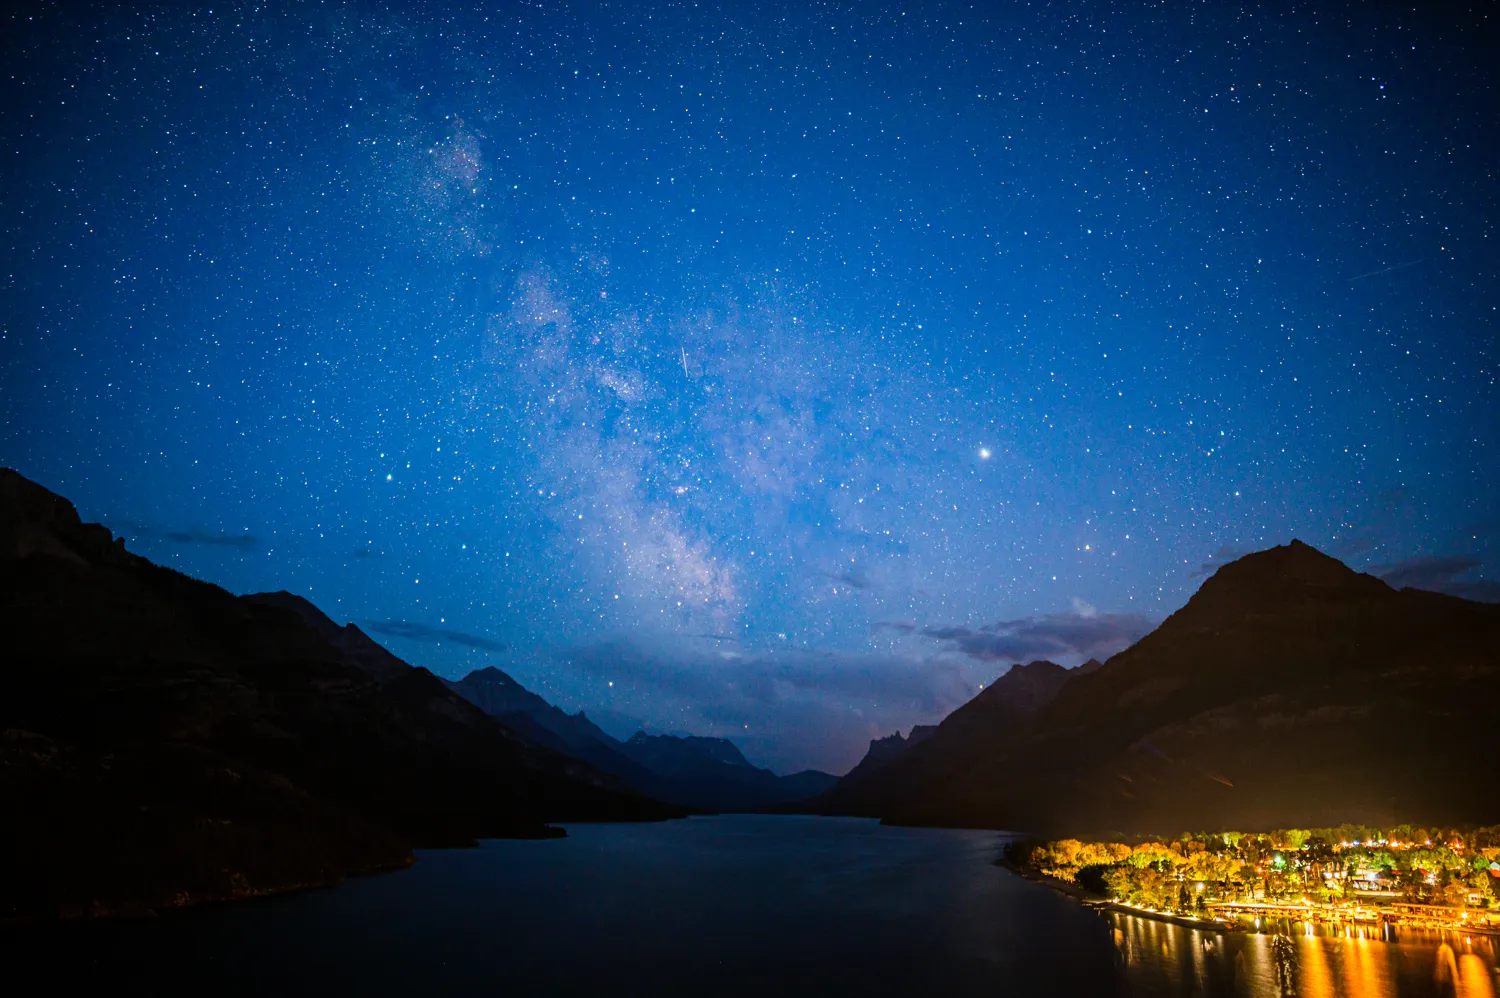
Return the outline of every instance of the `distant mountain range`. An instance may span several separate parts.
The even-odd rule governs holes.
[[[582,712],[571,716],[525,688],[501,670],[490,667],[469,674],[448,686],[513,730],[540,744],[583,760],[642,793],[661,800],[703,811],[748,811],[816,796],[832,788],[838,778],[812,769],[783,777],[751,764],[728,739],[637,733],[627,741],[618,741],[591,722]]]
[[[408,863],[414,846],[465,844],[485,836],[557,836],[546,821],[657,819],[685,813],[634,791],[624,781],[499,724],[424,669],[410,667],[351,625],[341,628],[306,601],[284,592],[240,597],[134,556],[101,525],[82,523],[71,503],[8,469],[0,469],[0,823],[0,920],[51,913],[113,912],[333,883],[350,874]]]
[[[1497,719],[1500,715],[1500,607],[1408,588],[1398,591],[1298,541],[1223,565],[1186,604],[1141,641],[1105,662],[1067,671],[1047,661],[1016,666],[927,735],[893,751],[877,741],[863,764],[806,808],[817,812],[873,815],[895,823],[992,827],[1060,834],[1094,831],[1173,834],[1186,829],[1261,828],[1411,821],[1455,824],[1500,822],[1500,795],[1496,795]]]

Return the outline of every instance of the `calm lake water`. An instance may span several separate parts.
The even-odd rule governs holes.
[[[74,985],[164,992],[405,995],[930,995],[1280,995],[1269,935],[1214,935],[1123,915],[1102,915],[992,865],[1003,839],[992,832],[886,828],[862,820],[736,816],[643,825],[576,825],[564,841],[488,841],[478,849],[423,852],[410,870],[350,882],[335,890],[192,910],[152,919],[0,934],[0,964],[8,981],[45,981],[49,992]],[[1396,940],[1304,935],[1296,932],[1294,981],[1303,996],[1496,995],[1496,939],[1410,935]]]

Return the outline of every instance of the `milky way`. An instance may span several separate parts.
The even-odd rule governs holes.
[[[143,554],[239,592],[290,588],[444,676],[489,664],[610,727],[727,735],[776,769],[852,766],[869,738],[939,718],[1016,660],[1106,658],[1172,612],[1223,560],[1296,537],[1395,581],[1496,600],[1497,282],[1496,81],[1483,17],[1362,5],[1323,14],[1171,4],[1053,10],[957,5],[500,5],[484,13],[424,5],[235,5],[162,13],[31,3],[5,21],[0,194],[0,460],[68,496]]]

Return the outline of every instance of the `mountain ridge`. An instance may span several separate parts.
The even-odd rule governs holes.
[[[715,812],[754,811],[819,795],[835,783],[836,777],[811,769],[783,776],[753,765],[729,739],[701,736],[653,735],[640,730],[623,742],[607,734],[583,714],[569,715],[495,667],[485,667],[447,685],[505,723],[542,744],[551,745],[619,778],[624,784],[657,799],[701,811]]]
[[[1096,671],[1097,663],[1071,671],[1044,659],[1027,664],[1016,663],[974,697],[893,753],[888,739],[882,752],[887,758],[866,758],[824,795],[810,805],[821,812],[878,817],[917,781],[929,782],[947,779],[964,766],[963,746],[979,732],[1016,732],[1031,716],[1052,700],[1071,676]],[[872,755],[878,743],[872,742]]]
[[[1055,834],[1101,829],[1125,833],[1176,832],[1185,827],[1284,827],[1398,819],[1487,822],[1500,818],[1494,796],[1468,789],[1486,786],[1491,748],[1483,736],[1500,689],[1500,607],[1413,589],[1397,590],[1297,541],[1226,563],[1155,630],[1090,673],[1070,675],[1053,698],[1021,724],[1004,729],[982,725],[944,748],[940,733],[891,767],[878,788],[865,788],[867,810],[890,822],[1020,828]]]
[[[646,799],[585,764],[530,743],[452,692],[427,670],[384,658],[358,628],[340,628],[309,603],[284,593],[242,598],[134,555],[104,527],[83,522],[70,502],[9,469],[0,469],[0,627],[8,638],[0,677],[0,918],[144,909],[334,883],[349,875],[410,863],[413,846],[457,845],[490,836],[554,837],[547,820],[663,818],[684,812]]]

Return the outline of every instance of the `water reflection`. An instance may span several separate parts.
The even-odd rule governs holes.
[[[1329,927],[1308,923],[1266,922],[1258,932],[1224,933],[1192,929],[1126,914],[1110,913],[1114,942],[1130,989],[1139,993],[1270,998],[1293,994],[1310,998],[1396,998],[1400,996],[1451,995],[1457,998],[1495,998],[1500,989],[1500,939],[1372,926]]]
[[[1062,895],[995,866],[996,837],[987,832],[892,828],[852,819],[739,816],[647,824],[573,826],[563,841],[488,841],[477,849],[425,852],[413,867],[386,876],[355,879],[335,890],[182,911],[157,918],[0,931],[2,980],[48,980],[48,993],[256,996],[531,995],[564,996],[903,998],[1007,995],[1011,998],[1239,997],[1495,996],[1498,939],[1351,927],[1336,934],[1300,923],[1265,924],[1259,933],[1203,931],[1123,914],[1101,915]]]

